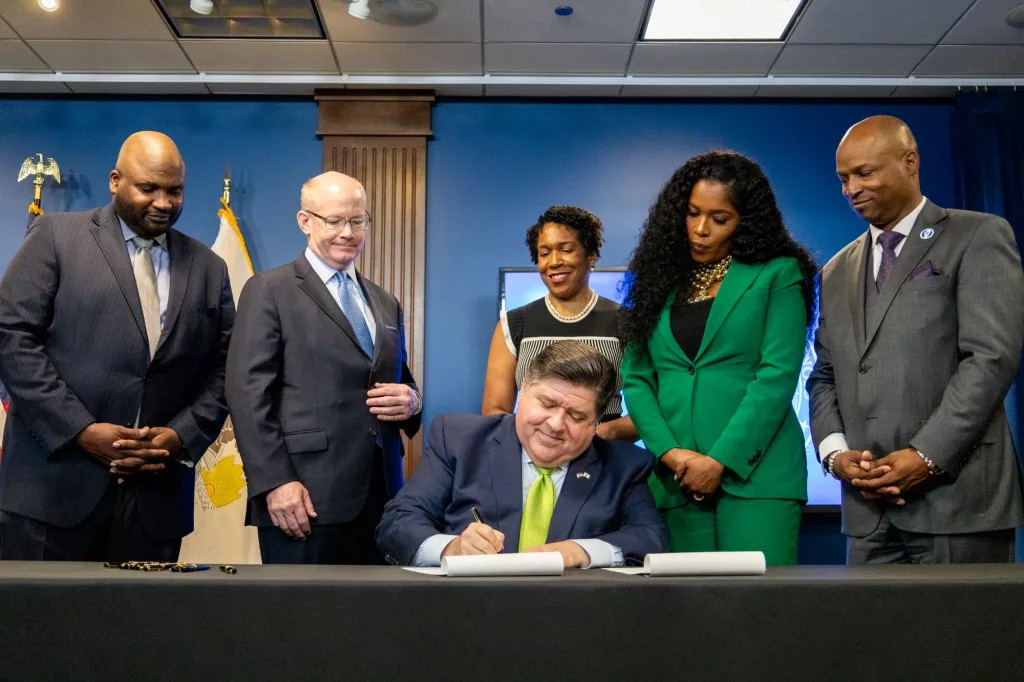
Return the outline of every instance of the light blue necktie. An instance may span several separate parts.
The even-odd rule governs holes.
[[[353,289],[356,285],[347,272],[337,272],[333,279],[338,287],[342,311],[352,326],[360,346],[365,354],[372,359],[373,355],[373,341],[366,321],[355,302],[354,297],[358,295]],[[383,450],[383,440],[379,423],[375,431],[375,443]]]
[[[373,341],[366,321],[354,299],[358,294],[352,290],[356,285],[347,272],[339,272],[334,276],[339,293],[342,310],[352,327],[361,348],[366,355],[372,359],[373,355]]]

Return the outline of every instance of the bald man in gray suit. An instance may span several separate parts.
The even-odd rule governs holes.
[[[839,252],[821,273],[820,322],[816,339],[817,363],[808,381],[812,432],[825,471],[842,481],[843,532],[847,535],[849,563],[1012,562],[1016,527],[1024,522],[1020,470],[1002,402],[1017,374],[1024,337],[1024,274],[1010,224],[995,215],[941,208],[921,196],[917,145],[907,125],[896,118],[878,116],[858,123],[847,132],[836,153],[837,171],[850,206],[871,225],[869,231]]]

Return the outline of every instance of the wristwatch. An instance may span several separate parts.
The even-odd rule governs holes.
[[[934,461],[926,456],[919,450],[915,448],[915,452],[919,455],[926,465],[930,476],[938,475],[943,473],[943,471],[935,465]]]
[[[824,472],[837,480],[841,480],[834,474],[834,463],[837,456],[841,454],[842,450],[835,450],[826,455],[822,460],[822,465]]]

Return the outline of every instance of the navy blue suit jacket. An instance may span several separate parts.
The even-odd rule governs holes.
[[[408,565],[425,539],[439,533],[460,535],[473,520],[471,507],[475,506],[484,522],[505,534],[504,553],[517,552],[523,503],[522,482],[522,447],[516,432],[514,415],[481,416],[466,414],[451,414],[438,417],[431,425],[426,448],[416,470],[399,494],[388,503],[377,531],[377,544],[388,563]],[[626,563],[642,563],[645,554],[667,551],[664,529],[647,482],[655,462],[648,453],[634,446],[595,437],[589,449],[570,463],[549,527],[548,542],[590,538],[601,539],[622,549]]]

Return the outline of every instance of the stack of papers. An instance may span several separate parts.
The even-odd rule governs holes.
[[[408,571],[430,575],[454,577],[509,576],[561,576],[564,572],[563,556],[557,552],[532,552],[534,553],[455,556],[442,558],[440,567],[403,567]]]
[[[635,575],[666,576],[718,576],[741,575],[763,575],[766,570],[766,561],[763,553],[758,551],[739,551],[735,552],[703,552],[650,554],[645,557],[644,567],[621,567],[603,569],[614,572]]]

